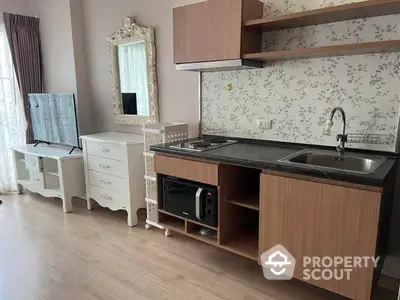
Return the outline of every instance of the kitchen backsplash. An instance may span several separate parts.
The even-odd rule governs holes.
[[[323,135],[326,120],[334,107],[342,106],[346,112],[348,133],[378,134],[383,144],[349,144],[349,147],[389,151],[395,151],[399,125],[400,91],[400,53],[376,54],[301,60],[293,60],[268,64],[265,69],[202,73],[202,132],[206,134],[215,134],[228,136],[324,145],[336,145],[335,135],[341,131],[341,120],[336,116],[330,136]],[[264,47],[266,51],[374,41],[400,39],[400,20],[399,15],[388,16],[356,20],[264,33]],[[277,15],[328,6],[342,4],[356,1],[288,1],[275,0],[276,2],[266,2],[264,15]],[[257,123],[259,119],[272,122],[272,129],[260,129]],[[232,90],[228,91],[226,87],[228,83],[232,83]]]

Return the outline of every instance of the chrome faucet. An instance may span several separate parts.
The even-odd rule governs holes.
[[[326,122],[325,133],[329,134],[331,126],[333,125],[333,119],[336,112],[338,111],[341,113],[342,117],[342,134],[338,134],[336,138],[337,141],[339,142],[337,147],[336,148],[339,153],[339,154],[343,155],[345,151],[345,145],[348,139],[346,133],[345,134],[346,126],[346,116],[344,111],[342,107],[337,107],[332,110],[332,111],[330,115],[330,119]]]

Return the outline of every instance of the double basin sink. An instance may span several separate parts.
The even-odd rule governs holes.
[[[278,161],[280,162],[291,165],[301,166],[319,170],[333,170],[361,174],[368,174],[372,173],[380,166],[384,163],[385,159],[384,157],[376,156],[369,156],[353,154],[346,154],[342,155],[332,151],[312,150],[308,149],[297,152]]]

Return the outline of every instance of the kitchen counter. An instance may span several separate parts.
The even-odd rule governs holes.
[[[159,221],[169,235],[171,230],[258,262],[261,257],[277,245],[283,245],[298,262],[304,257],[312,255],[320,257],[333,256],[383,256],[387,252],[394,195],[396,156],[390,153],[354,150],[345,152],[360,157],[375,159],[385,157],[384,162],[373,172],[369,174],[351,173],[333,169],[323,170],[301,165],[294,165],[278,161],[304,149],[337,151],[332,147],[319,147],[297,144],[235,139],[238,143],[202,152],[194,152],[168,148],[171,144],[150,146],[150,149],[156,152],[154,170],[159,180],[157,198]],[[352,299],[368,299],[374,282],[374,268],[372,264],[368,267],[353,269],[351,281],[344,279],[332,286],[331,281],[304,281],[309,283]],[[215,213],[215,200],[202,198],[203,184],[219,188],[216,192],[210,192],[206,195],[217,197],[218,213]],[[167,175],[179,179],[176,188],[172,189],[161,188]],[[204,224],[204,216],[208,214],[217,218],[218,226],[212,227]],[[205,227],[214,230],[216,238],[201,235],[200,230]],[[187,181],[195,182],[194,188],[186,189]],[[207,199],[207,205],[199,205],[202,199]],[[301,269],[296,278],[303,281]],[[183,142],[195,142],[197,138]]]
[[[376,170],[372,173],[368,174],[360,174],[337,170],[328,170],[314,169],[304,166],[293,165],[277,161],[304,149],[317,149],[324,150],[333,148],[309,146],[288,143],[258,142],[242,140],[238,143],[215,149],[202,152],[192,152],[169,148],[169,144],[156,145],[151,147],[151,151],[182,157],[193,158],[202,160],[235,165],[265,170],[270,170],[309,176],[353,183],[378,187],[383,187],[384,181],[390,171],[394,166],[397,160],[395,155],[384,153],[372,153],[368,151],[353,151],[345,150],[348,154],[386,157],[385,162]]]

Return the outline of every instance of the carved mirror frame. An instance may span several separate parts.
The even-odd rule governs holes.
[[[154,28],[139,26],[132,17],[124,17],[122,25],[119,30],[108,37],[107,41],[109,45],[109,54],[110,72],[112,83],[112,94],[114,110],[114,122],[118,124],[136,125],[140,125],[159,122],[157,79],[156,72],[156,60],[155,39]],[[149,92],[149,116],[127,115],[123,114],[120,84],[120,76],[118,58],[118,45],[136,42],[141,42],[142,40],[145,44],[147,67],[147,76]]]

